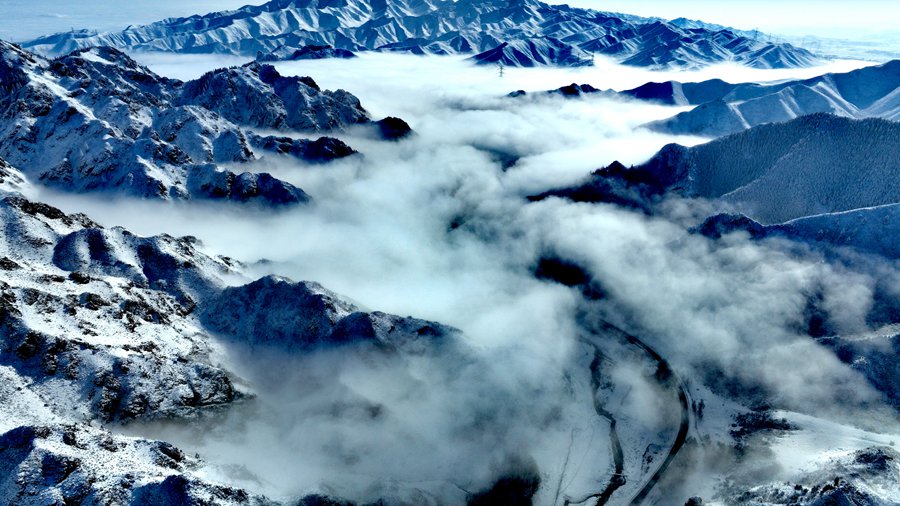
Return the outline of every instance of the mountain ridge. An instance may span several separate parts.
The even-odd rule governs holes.
[[[695,83],[683,83],[675,81],[660,83],[648,83],[640,87],[622,92],[626,96],[673,105],[697,105],[694,109],[680,113],[670,118],[647,124],[651,130],[676,134],[691,134],[717,137],[762,124],[785,121],[804,115],[825,112],[856,119],[878,117],[890,120],[900,120],[900,60],[893,60],[880,65],[867,67],[843,73],[829,73],[807,79],[767,84],[748,83],[734,84],[717,79]]]
[[[645,163],[629,168],[617,162],[593,173],[584,185],[548,192],[531,198],[536,201],[553,195],[580,201],[614,203],[651,212],[653,204],[670,192],[688,198],[702,198],[724,203],[765,224],[775,224],[817,215],[843,212],[900,202],[900,188],[892,177],[900,167],[894,155],[900,151],[900,123],[876,118],[856,120],[818,112],[781,123],[765,124],[689,148],[676,144],[666,145]],[[859,179],[851,192],[846,181]],[[864,179],[856,177],[860,170],[866,171]]]
[[[5,94],[0,101],[0,155],[34,181],[67,192],[111,192],[119,195],[165,200],[208,199],[273,206],[304,204],[311,199],[303,190],[266,173],[234,172],[223,168],[227,164],[240,167],[267,153],[291,156],[316,164],[357,153],[337,138],[322,137],[316,140],[290,138],[304,132],[321,134],[360,125],[379,128],[355,96],[343,90],[322,90],[311,77],[282,77],[272,66],[257,63],[212,71],[196,80],[184,82],[159,76],[120,51],[112,48],[81,49],[50,61],[7,42],[0,42],[0,74]],[[286,136],[257,135],[254,129],[277,130]]]
[[[370,50],[410,52],[416,54],[478,54],[530,39],[549,37],[562,41],[570,52],[602,53],[629,65],[661,67],[673,66],[696,67],[714,63],[732,61],[760,68],[808,66],[819,60],[809,51],[789,45],[760,41],[725,29],[711,30],[702,27],[678,26],[664,21],[543,3],[537,0],[491,0],[483,3],[470,0],[359,0],[354,2],[321,0],[274,0],[262,5],[183,18],[172,18],[155,23],[107,33],[67,32],[47,36],[23,43],[25,47],[51,54],[60,54],[82,47],[104,45],[135,50],[196,53],[221,53],[254,56],[258,53],[267,54],[284,47],[298,49],[310,45],[326,45],[353,52]]]

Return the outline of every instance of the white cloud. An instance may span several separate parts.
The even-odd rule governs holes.
[[[240,352],[232,365],[257,387],[260,399],[201,429],[165,426],[133,429],[200,450],[215,462],[243,464],[268,482],[249,486],[282,496],[328,486],[353,498],[371,498],[390,490],[424,489],[452,503],[459,500],[460,489],[481,487],[509,454],[523,453],[536,459],[547,483],[555,483],[574,436],[583,461],[567,493],[589,492],[609,467],[605,422],[593,413],[587,368],[591,355],[580,345],[575,292],[533,279],[530,269],[541,253],[556,253],[584,264],[615,297],[598,307],[641,332],[687,375],[700,363],[716,366],[742,380],[761,382],[785,406],[826,415],[857,415],[857,404],[873,398],[872,389],[831,354],[795,331],[808,293],[819,288],[848,329],[858,329],[870,298],[872,277],[835,268],[815,256],[788,252],[777,243],[752,243],[736,235],[718,245],[687,233],[680,221],[695,211],[682,209],[676,217],[652,219],[608,206],[577,205],[556,200],[526,205],[523,195],[574,180],[611,161],[639,162],[670,141],[698,142],[633,130],[640,123],[674,113],[674,109],[594,97],[578,101],[535,93],[523,100],[503,96],[513,89],[543,90],[579,81],[619,89],[675,77],[692,80],[715,75],[735,80],[762,79],[814,71],[771,72],[721,67],[693,73],[656,73],[604,63],[594,70],[510,69],[502,80],[489,68],[473,67],[458,59],[367,55],[355,61],[282,64],[281,71],[313,75],[324,88],[349,87],[376,116],[399,115],[411,123],[417,136],[399,143],[373,141],[349,132],[341,137],[365,154],[319,167],[269,157],[257,166],[298,184],[316,199],[313,205],[269,215],[201,204],[124,203],[45,195],[67,209],[85,211],[106,225],[121,224],[141,234],[165,232],[200,236],[210,250],[247,261],[272,260],[257,270],[317,281],[369,308],[440,321],[463,329],[470,352],[439,357],[387,358],[341,349],[299,358],[258,357],[250,361]],[[666,442],[658,427],[672,427],[653,388],[624,357],[611,376],[637,386],[620,408],[641,431],[638,443]],[[521,160],[505,172],[492,156],[502,152]],[[154,68],[187,71],[180,61],[156,59]],[[643,448],[627,448],[628,454],[641,456]]]

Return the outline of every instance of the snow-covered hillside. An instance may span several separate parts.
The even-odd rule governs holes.
[[[343,90],[321,90],[312,78],[282,77],[270,66],[259,64],[213,71],[194,81],[184,82],[160,77],[116,49],[106,48],[85,49],[50,61],[9,43],[0,42],[0,72],[3,94],[0,101],[0,155],[33,180],[65,192],[102,191],[145,198],[176,199],[223,199],[269,205],[298,204],[310,199],[301,189],[264,173],[236,173],[221,168],[222,164],[238,165],[255,160],[264,152],[286,153],[309,161],[326,161],[355,153],[338,139],[292,139],[286,136],[337,130],[372,121],[355,96]],[[284,137],[260,136],[252,128],[284,131]]]
[[[457,331],[437,323],[376,312],[365,312],[320,285],[267,277],[243,286],[226,287],[226,283],[244,279],[243,266],[231,259],[207,255],[195,237],[140,237],[120,228],[104,228],[82,214],[67,215],[55,207],[29,200],[13,190],[29,186],[22,174],[4,161],[0,164],[0,302],[0,404],[0,503],[25,505],[45,504],[53,498],[83,505],[95,500],[107,504],[279,504],[232,487],[208,482],[198,471],[204,464],[166,443],[119,437],[90,425],[94,422],[126,423],[133,420],[190,420],[213,410],[222,410],[251,394],[254,385],[237,379],[221,365],[220,338],[243,345],[262,346],[297,354],[352,344],[370,353],[419,354],[451,339]]]
[[[500,64],[517,67],[532,67],[538,65],[558,65],[574,67],[592,65],[592,57],[588,52],[554,38],[546,37],[507,42],[476,55],[471,59],[480,64]]]
[[[732,61],[758,68],[776,68],[808,66],[816,62],[818,58],[806,50],[786,44],[771,43],[727,30],[674,24],[663,21],[548,4],[535,0],[493,0],[482,2],[467,0],[358,0],[337,2],[321,0],[274,0],[259,6],[247,6],[237,10],[166,20],[144,26],[129,27],[120,32],[98,33],[82,31],[55,34],[30,41],[24,46],[50,54],[61,54],[78,48],[101,45],[140,50],[254,55],[284,48],[299,49],[310,44],[331,46],[350,51],[373,50],[412,52],[416,54],[447,54],[506,53],[509,44],[515,49],[533,39],[554,38],[557,52],[572,54],[573,58],[550,58],[541,50],[536,58],[527,57],[528,51],[503,63],[530,66],[542,64],[582,65],[590,61],[580,56],[593,52],[613,57],[629,65],[646,66],[701,66],[713,63]]]
[[[698,105],[694,109],[648,125],[653,130],[677,134],[689,134],[715,137],[737,132],[760,124],[784,121],[808,114],[823,112],[850,118],[877,117],[892,120],[900,120],[900,60],[894,60],[878,66],[867,67],[846,73],[831,73],[809,79],[768,84],[744,83],[735,85],[718,79],[696,83],[683,83],[672,81],[661,83],[650,83],[621,93],[631,97],[676,105]]]
[[[645,209],[658,197],[668,192],[720,201],[763,223],[779,223],[803,217],[851,210],[900,202],[900,187],[895,177],[900,167],[900,123],[877,119],[855,120],[820,113],[781,123],[763,125],[691,148],[673,144],[666,146],[647,162],[636,167],[626,168],[617,162],[594,173],[590,181],[583,186],[551,192],[535,198],[559,195],[582,201],[611,202]]]

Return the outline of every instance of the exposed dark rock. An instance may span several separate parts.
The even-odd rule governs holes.
[[[376,122],[379,134],[383,139],[390,140],[398,140],[406,137],[412,134],[412,130],[408,123],[399,118],[393,117],[387,117]]]
[[[708,218],[699,226],[690,231],[712,239],[718,239],[725,235],[738,231],[742,231],[748,233],[752,239],[757,239],[765,237],[769,234],[765,227],[759,223],[741,214],[718,214]]]
[[[567,86],[564,86],[549,93],[557,93],[566,97],[577,97],[586,94],[599,93],[597,92],[601,91],[588,84],[582,84],[580,85],[573,83]]]
[[[655,176],[655,172],[639,168],[627,168],[617,161],[606,167],[593,172],[587,182],[581,185],[569,188],[548,191],[540,194],[528,197],[529,201],[538,201],[553,197],[565,198],[577,202],[614,204],[627,208],[639,210],[649,214],[651,204],[660,197],[665,189]]]
[[[502,475],[491,487],[470,497],[467,504],[471,506],[492,506],[496,505],[515,506],[532,506],[533,498],[540,486],[541,480],[537,465],[533,460],[527,461],[518,459],[510,464],[510,470]]]
[[[355,503],[341,499],[323,495],[316,494],[303,497],[297,504],[296,506],[356,506]]]
[[[556,282],[565,286],[574,287],[581,289],[584,295],[591,299],[603,299],[605,295],[598,282],[596,282],[586,269],[574,262],[556,257],[550,256],[544,256],[539,259],[537,264],[534,268],[534,274],[537,278]]]
[[[329,45],[320,45],[310,44],[299,48],[299,49],[286,46],[282,46],[270,52],[265,53],[261,51],[257,53],[256,61],[261,62],[291,61],[302,60],[310,60],[336,58],[341,59],[346,59],[355,58],[356,54],[349,50],[340,48],[335,48]]]
[[[796,430],[797,428],[785,419],[777,419],[773,417],[770,411],[766,410],[752,411],[736,415],[735,420],[732,426],[731,434],[737,441],[761,431],[785,431]]]
[[[77,284],[86,284],[91,282],[91,277],[83,273],[75,271],[69,274],[69,279]]]
[[[339,139],[328,137],[321,137],[313,141],[305,139],[296,139],[289,137],[268,136],[264,137],[256,136],[253,142],[262,149],[280,154],[290,155],[309,162],[322,163],[346,157],[357,153],[356,151]]]
[[[0,257],[0,270],[4,270],[9,271],[19,269],[22,267],[18,263],[11,259],[7,257]]]
[[[295,283],[283,278],[268,276],[243,286],[227,288],[203,306],[200,315],[205,325],[214,331],[252,345],[284,347],[299,350],[357,342],[369,342],[382,347],[418,352],[429,343],[453,333],[454,329],[433,322],[375,312],[365,313],[316,283],[308,282]]]
[[[201,173],[193,172],[188,176],[187,187],[197,195],[215,199],[224,199],[242,202],[256,202],[271,206],[280,206],[306,203],[310,201],[310,197],[301,189],[278,179],[267,173],[249,173],[235,174],[230,172],[205,171]]]

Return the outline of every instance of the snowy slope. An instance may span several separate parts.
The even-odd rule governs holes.
[[[488,51],[477,54],[471,58],[479,64],[500,64],[517,67],[531,67],[539,65],[557,65],[575,67],[592,65],[591,54],[577,47],[567,44],[557,39],[547,37],[506,42]]]
[[[881,120],[850,120],[824,114],[816,114],[780,124],[764,125],[755,129],[690,149],[681,162],[688,175],[685,184],[685,193],[710,198],[720,198],[745,211],[748,215],[765,223],[778,223],[801,217],[825,213],[831,213],[900,202],[900,185],[895,178],[900,165],[900,124]]]
[[[256,64],[213,72],[188,83],[160,77],[116,49],[102,48],[83,50],[49,61],[6,42],[0,42],[0,73],[4,89],[0,101],[0,155],[34,180],[66,192],[104,191],[145,198],[178,199],[224,199],[268,205],[297,204],[310,200],[302,190],[267,174],[235,173],[221,169],[220,164],[240,164],[257,159],[254,150],[282,152],[246,127],[319,132],[371,121],[357,98],[345,91],[322,91],[311,78],[283,78],[270,66]],[[350,155],[354,151],[337,139],[297,140],[290,154],[319,161]]]
[[[647,127],[657,131],[679,134],[690,134],[717,137],[762,124],[789,120],[803,115],[824,112],[851,118],[879,117],[891,120],[900,120],[900,59],[878,66],[865,68],[841,74],[827,74],[810,79],[769,84],[732,84],[719,80],[690,83],[671,82],[651,83],[621,93],[631,97],[676,105],[700,105],[692,110],[680,113],[672,118],[651,123]]]
[[[55,424],[45,423],[18,427],[0,435],[0,496],[5,504],[20,506],[34,506],[50,504],[150,504],[165,505],[172,504],[191,505],[212,504],[224,506],[262,506],[276,503],[236,488],[205,482],[192,475],[202,463],[168,443],[116,436],[104,430],[83,424]]]
[[[628,169],[617,162],[595,172],[590,180],[582,186],[549,192],[532,198],[539,199],[555,195],[583,201],[616,203],[649,211],[654,201],[670,191],[686,197],[700,197],[719,201],[763,223],[780,223],[799,218],[900,203],[900,187],[896,175],[900,169],[900,123],[878,119],[856,120],[821,113],[802,117],[787,122],[763,125],[690,148],[674,144],[667,145],[645,163]]]
[[[808,66],[818,59],[806,50],[785,44],[773,44],[725,30],[683,26],[656,20],[548,4],[535,0],[493,0],[482,2],[467,0],[365,0],[343,1],[309,0],[274,0],[259,6],[247,6],[237,10],[167,20],[110,33],[70,32],[47,36],[26,43],[26,47],[50,54],[60,54],[82,47],[105,45],[128,49],[193,53],[266,54],[283,47],[298,49],[311,44],[326,45],[351,51],[372,50],[401,51],[419,54],[482,53],[507,44],[515,45],[528,40],[549,37],[562,41],[571,53],[594,52],[611,56],[631,65],[648,66],[700,66],[716,62],[733,61],[760,68]],[[582,59],[552,62],[569,65]]]
[[[185,416],[196,410],[232,402],[237,394],[227,374],[209,361],[211,341],[190,315],[199,296],[221,284],[220,278],[233,270],[228,260],[203,256],[191,240],[167,237],[139,238],[120,229],[103,229],[82,215],[66,215],[54,208],[27,200],[16,194],[0,193],[0,215],[5,226],[0,231],[0,306],[0,326],[4,337],[0,351],[0,362],[29,380],[31,390],[58,415],[77,421],[94,418],[108,420]]]
[[[104,228],[79,213],[71,215],[4,189],[0,193],[0,351],[0,503],[20,505],[56,504],[118,504],[257,505],[280,504],[227,485],[210,482],[203,463],[167,443],[116,436],[96,427],[96,422],[123,423],[138,419],[191,419],[211,410],[226,410],[256,386],[244,380],[238,385],[221,365],[220,338],[296,354],[355,343],[351,354],[404,356],[440,352],[457,331],[437,323],[378,312],[366,312],[316,283],[266,277],[243,286],[226,287],[226,280],[242,279],[241,265],[229,258],[208,256],[194,237],[140,237],[120,228]],[[0,186],[29,187],[19,171],[0,160]]]
[[[828,213],[795,219],[774,227],[791,235],[841,246],[847,246],[892,258],[900,258],[900,242],[896,241],[900,235],[900,203],[833,213]]]

